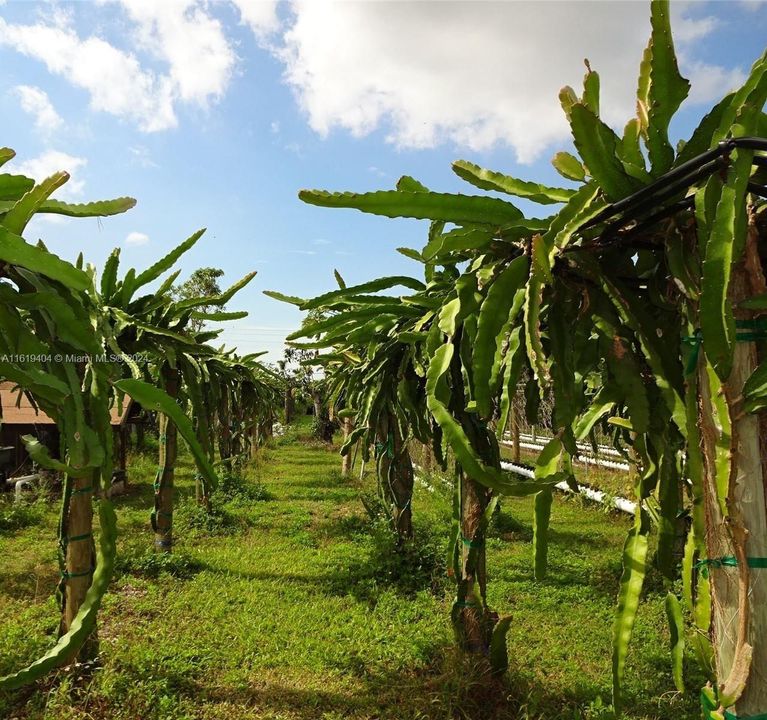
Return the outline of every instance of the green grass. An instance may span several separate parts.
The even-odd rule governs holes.
[[[55,675],[33,688],[0,697],[0,717],[60,719],[169,720],[217,718],[279,720],[490,718],[603,719],[610,686],[610,633],[627,520],[559,495],[553,508],[549,580],[536,584],[531,569],[531,500],[505,500],[492,525],[488,545],[491,606],[514,617],[509,635],[511,670],[503,683],[488,681],[481,667],[456,658],[448,618],[451,588],[443,569],[451,500],[444,491],[419,484],[413,504],[418,539],[415,551],[403,559],[392,558],[389,534],[366,515],[358,494],[371,491],[374,479],[344,480],[339,476],[340,459],[331,449],[307,440],[304,425],[279,438],[248,473],[245,493],[234,487],[218,502],[224,520],[209,527],[196,521],[192,468],[184,457],[178,475],[181,514],[177,521],[178,544],[172,559],[153,556],[148,522],[154,457],[138,456],[131,460],[131,495],[118,499],[120,564],[100,618],[101,665],[86,675]],[[50,644],[58,622],[53,592],[56,583],[55,506],[35,506],[36,523],[0,531],[0,675],[32,660]],[[689,696],[672,693],[661,580],[651,572],[627,667],[626,718],[699,718],[695,697],[702,680],[688,661]]]

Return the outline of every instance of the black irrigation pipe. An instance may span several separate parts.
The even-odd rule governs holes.
[[[712,173],[722,160],[728,162],[730,152],[734,149],[741,147],[749,149],[767,151],[767,139],[755,137],[733,138],[720,142],[717,147],[703,153],[668,172],[656,181],[627,197],[608,206],[579,229],[584,230],[594,226],[622,212],[626,212],[623,223],[633,218],[629,210],[636,216],[637,208],[657,202],[659,198],[653,197],[662,192],[662,197],[667,197],[671,194],[668,189],[670,182],[676,191],[696,180],[705,166]],[[653,198],[651,203],[647,198]],[[761,159],[757,164],[762,165]]]
[[[631,240],[661,220],[687,209],[694,207],[694,196],[689,196],[652,214],[633,227],[621,233],[617,233],[617,224],[613,233],[608,235],[607,231],[590,242],[579,245],[572,245],[564,251],[603,250],[611,249]],[[634,247],[646,247],[650,249],[656,248],[658,244],[650,241],[634,242]]]
[[[639,202],[655,194],[668,183],[692,174],[702,166],[711,161],[719,158],[726,152],[731,151],[730,147],[723,148],[721,142],[718,147],[708,151],[684,163],[652,183],[629,196],[608,206],[588,222],[583,225],[581,229],[587,229],[629,208],[635,203]]]
[[[631,236],[646,229],[661,220],[671,216],[683,210],[694,208],[695,202],[694,196],[689,196],[649,216],[626,233]]]
[[[656,194],[641,200],[632,206],[630,213],[608,225],[603,234],[608,236],[616,233],[619,228],[634,219],[640,214],[646,210],[656,207],[662,202],[686,189],[696,182],[727,166],[727,161],[725,157],[718,157],[705,164],[693,173],[685,176],[672,183],[660,192]]]
[[[592,241],[579,246],[573,246],[571,250],[604,249],[629,241],[661,220],[682,211],[694,207],[694,197],[690,196],[659,210],[639,222],[633,227],[621,232],[621,228],[633,221],[644,211],[655,206],[715,172],[726,168],[729,162],[729,155],[732,150],[739,147],[755,150],[767,151],[767,139],[756,137],[730,138],[720,142],[716,148],[705,152],[675,168],[654,182],[629,196],[607,207],[579,229],[585,230],[623,211],[623,217],[613,221]],[[749,181],[747,191],[767,199],[767,187]],[[767,156],[754,156],[752,164],[759,167],[767,167]]]
[[[742,137],[740,138],[735,138],[723,142],[729,142],[733,143],[734,147],[742,147],[748,149],[767,151],[767,139],[759,137]]]

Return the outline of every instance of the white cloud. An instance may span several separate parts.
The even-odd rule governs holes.
[[[119,2],[135,25],[135,36],[140,46],[168,64],[170,81],[174,92],[182,101],[195,103],[204,107],[212,99],[218,99],[223,95],[229,82],[235,61],[235,55],[226,38],[220,21],[211,16],[194,0],[174,0],[170,2],[157,2],[153,0],[114,0]]]
[[[89,92],[91,108],[136,121],[141,129],[148,132],[166,129],[177,124],[172,101],[172,84],[170,79],[144,70],[134,55],[121,51],[98,37],[81,38],[69,24],[67,18],[59,14],[49,23],[40,22],[32,25],[10,24],[0,17],[0,43],[43,62],[51,73],[63,76],[74,85]]]
[[[312,240],[312,244],[317,245],[330,245],[331,241],[327,239],[323,238],[316,238]]]
[[[696,41],[710,34],[719,24],[719,20],[713,16],[708,16],[701,18],[687,18],[683,16],[681,9],[675,6],[673,11],[672,28],[675,42],[677,45]]]
[[[300,143],[293,141],[285,144],[284,149],[300,158],[303,158],[303,149]]]
[[[21,174],[31,177],[37,181],[41,181],[62,170],[69,173],[70,177],[68,182],[55,192],[55,197],[61,199],[68,199],[75,198],[82,194],[85,182],[80,176],[80,170],[88,163],[85,158],[73,156],[63,152],[54,150],[49,150],[36,157],[20,162],[9,163],[7,167],[8,172]]]
[[[633,113],[636,72],[650,30],[647,4],[635,2],[346,2],[330,0],[291,0],[286,20],[279,20],[277,0],[228,0],[259,41],[284,63],[284,75],[311,127],[323,137],[338,128],[358,137],[383,129],[388,140],[398,147],[427,148],[448,141],[475,153],[501,144],[513,148],[519,160],[530,163],[549,146],[570,136],[556,93],[566,83],[579,90],[586,56],[602,78],[602,117],[618,127]],[[176,127],[181,103],[205,108],[225,95],[238,62],[233,43],[215,12],[217,4],[208,0],[96,0],[123,9],[128,27],[124,50],[95,34],[85,37],[74,28],[73,14],[54,5],[40,21],[25,25],[0,20],[0,43],[44,63],[50,71],[89,93],[91,108],[131,121],[147,133]],[[686,17],[692,2],[679,2],[672,7],[673,23],[682,70],[695,82],[690,101],[703,103],[717,98],[743,77],[742,70],[705,63],[695,51],[696,43],[710,35],[720,22],[714,16]],[[304,152],[297,142],[282,145],[300,158]],[[269,127],[276,136],[281,132],[277,119]]]
[[[279,21],[277,13],[277,0],[232,0],[233,4],[238,8],[242,23],[247,25],[256,36],[258,38],[262,38],[269,34],[274,32],[279,29]]]
[[[128,149],[133,162],[138,165],[145,168],[155,168],[159,165],[153,160],[147,147],[140,145],[132,146]]]
[[[709,16],[697,19],[687,18],[683,15],[684,7],[691,4],[687,2],[673,8],[672,27],[676,41],[677,56],[682,73],[690,80],[691,88],[687,101],[693,104],[704,104],[720,98],[743,83],[747,77],[743,68],[726,68],[708,63],[695,57],[695,42],[706,37],[721,24],[716,17]]]
[[[726,69],[719,66],[714,66],[701,61],[693,61],[686,64],[687,75],[692,85],[688,101],[694,103],[705,103],[721,97],[742,85],[746,78],[746,74],[741,68]]]
[[[146,245],[149,241],[149,236],[143,232],[132,231],[126,236],[125,240],[125,244],[133,246]]]
[[[0,17],[0,44],[43,62],[51,73],[62,76],[72,84],[88,92],[92,109],[135,122],[142,131],[153,132],[170,129],[177,125],[176,105],[180,102],[205,107],[225,94],[237,60],[220,22],[206,11],[207,5],[196,0],[177,0],[159,3],[148,0],[99,0],[100,4],[119,2],[130,20],[134,38],[131,51],[119,49],[99,36],[82,37],[73,26],[72,14],[56,9],[47,14],[46,19],[28,25],[9,23]],[[134,48],[167,65],[167,72],[158,72],[144,65],[134,52]]]
[[[636,72],[650,32],[647,4],[632,2],[485,2],[480,5],[470,2],[334,2],[327,0],[295,0],[282,47],[272,49],[285,64],[285,76],[312,128],[323,137],[338,127],[361,137],[383,127],[388,131],[387,139],[399,147],[424,148],[448,141],[477,152],[501,143],[513,147],[520,161],[532,162],[546,146],[570,135],[556,96],[565,83],[580,91],[585,56],[600,74],[602,83],[602,117],[619,127],[633,114]],[[708,35],[716,25],[714,18],[687,19],[685,5],[675,7],[673,25],[681,52],[682,69],[698,77],[705,70],[705,80],[692,99],[702,102],[718,97],[737,76],[737,72],[693,61],[692,43]]]
[[[44,133],[49,133],[60,127],[63,121],[55,109],[45,91],[35,86],[19,85],[13,88],[13,92],[18,96],[22,109],[34,117],[35,126]]]

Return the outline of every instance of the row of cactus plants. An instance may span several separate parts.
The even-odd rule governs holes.
[[[103,217],[127,211],[136,203],[130,198],[73,205],[49,199],[67,180],[69,175],[62,171],[39,183],[19,174],[0,174],[0,257],[2,277],[0,311],[0,378],[16,383],[32,402],[54,420],[62,436],[60,458],[31,436],[25,438],[30,456],[40,465],[61,473],[64,479],[59,534],[61,624],[58,642],[31,665],[0,679],[0,689],[12,689],[34,681],[56,667],[94,653],[96,616],[112,575],[116,551],[117,517],[107,494],[112,476],[112,433],[110,409],[130,397],[160,417],[161,468],[155,482],[156,498],[153,522],[157,544],[169,550],[172,521],[172,486],[177,432],[181,434],[195,459],[206,497],[217,482],[211,438],[213,423],[232,421],[224,409],[210,405],[210,398],[228,393],[240,411],[239,421],[257,422],[277,399],[277,380],[252,356],[240,359],[232,352],[208,344],[220,331],[207,331],[189,321],[223,320],[242,317],[244,313],[198,312],[198,306],[221,306],[253,277],[252,273],[217,298],[174,300],[171,291],[177,272],[143,295],[137,292],[161,278],[202,234],[201,230],[142,273],[132,269],[118,280],[119,250],[111,255],[98,279],[96,269],[79,258],[74,265],[48,251],[41,241],[34,245],[24,239],[25,228],[37,213],[55,213],[76,217]],[[0,148],[0,164],[14,158],[13,150]],[[98,512],[98,543],[94,535],[94,502]]]
[[[423,265],[424,280],[399,276],[339,289],[310,300],[271,294],[309,311],[323,309],[323,319],[307,323],[293,339],[324,352],[320,359],[355,426],[344,452],[359,439],[366,445],[382,441],[381,428],[397,427],[402,441],[429,439],[439,459],[448,447],[456,460],[455,519],[450,552],[457,588],[452,614],[463,646],[490,655],[497,669],[506,665],[502,639],[509,623],[486,605],[484,528],[497,496],[526,493],[535,496],[535,575],[545,574],[553,486],[563,480],[573,483],[577,442],[606,433],[635,469],[637,512],[625,544],[613,636],[613,696],[618,705],[630,640],[648,567],[653,561],[667,581],[674,682],[683,691],[684,617],[691,627],[687,637],[710,680],[702,695],[707,717],[747,717],[767,712],[767,605],[761,576],[767,563],[767,509],[762,459],[767,451],[766,287],[763,266],[767,198],[767,55],[757,60],[742,87],[717,102],[686,141],[672,144],[668,127],[691,87],[678,70],[666,0],[651,3],[651,36],[640,65],[636,112],[619,135],[600,118],[599,75],[588,66],[581,94],[566,86],[559,96],[572,133],[575,152],[558,152],[551,162],[564,180],[562,188],[521,180],[459,160],[452,167],[459,177],[494,196],[434,192],[413,178],[403,177],[394,190],[360,193],[302,190],[299,198],[314,205],[431,221],[427,241],[422,249],[400,248],[400,252]],[[540,390],[527,396],[527,416],[534,423],[539,393],[551,393],[554,436],[536,459],[534,481],[520,481],[501,471],[496,433],[504,430],[518,379],[524,371]],[[556,208],[548,217],[527,217],[501,194]],[[650,558],[648,536],[657,528],[658,552]],[[682,562],[675,553],[681,531],[686,541]],[[410,294],[380,295],[394,286],[406,286]],[[684,589],[678,597],[674,580],[681,571]],[[392,501],[395,519],[402,500]]]

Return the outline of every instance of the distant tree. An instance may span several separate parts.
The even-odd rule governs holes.
[[[295,395],[297,383],[293,374],[289,369],[287,359],[282,359],[276,363],[277,372],[284,384],[284,421],[287,426],[294,421],[295,415]]]
[[[290,422],[295,411],[295,400],[311,400],[314,415],[313,434],[319,439],[329,443],[338,425],[330,416],[325,378],[323,372],[318,372],[313,362],[318,356],[317,351],[293,347],[286,347],[283,359],[277,363],[278,372],[284,379],[286,386],[285,408],[286,422]]]
[[[205,267],[196,269],[185,282],[175,287],[173,293],[176,299],[182,300],[192,298],[213,297],[222,293],[218,280],[225,274],[222,269],[211,267]],[[203,328],[205,320],[192,318],[189,325],[193,331],[198,332]],[[201,312],[209,312],[213,305],[203,305],[195,309]],[[226,309],[221,305],[217,305],[215,309],[220,310]]]

